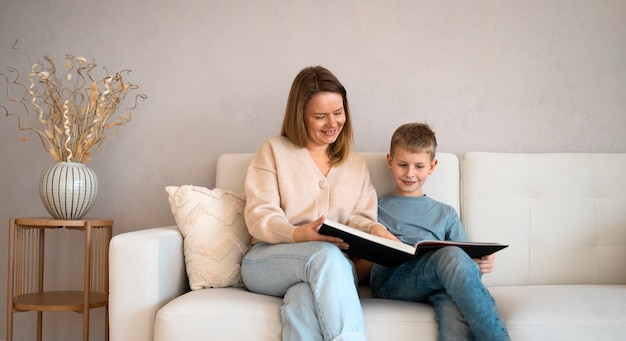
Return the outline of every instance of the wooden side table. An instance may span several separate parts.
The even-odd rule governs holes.
[[[89,312],[91,308],[105,307],[105,340],[109,339],[108,324],[108,250],[112,232],[113,219],[56,220],[51,218],[16,218],[10,220],[9,231],[8,281],[7,290],[7,341],[12,341],[13,335],[13,314],[16,312],[37,311],[37,340],[42,340],[42,328],[43,312],[73,311],[83,313],[83,340],[89,340]],[[84,247],[83,290],[73,291],[44,291],[44,261],[45,231],[58,229],[84,231]]]

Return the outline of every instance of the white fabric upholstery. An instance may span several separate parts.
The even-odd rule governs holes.
[[[155,228],[126,233],[115,236],[111,241],[109,251],[110,294],[109,301],[110,340],[153,340],[153,332],[156,313],[164,304],[188,291],[188,283],[183,256],[183,240],[178,228],[174,226]]]
[[[459,210],[472,240],[507,242],[511,247],[497,253],[495,272],[484,277],[514,340],[622,340],[626,332],[626,154],[536,154],[468,153],[460,166],[455,155],[438,154],[440,164],[426,185],[425,192],[434,198],[452,205]],[[112,239],[110,251],[110,330],[111,340],[280,340],[281,326],[279,312],[282,299],[250,293],[241,288],[224,288],[189,291],[182,252],[182,237],[175,226],[119,234]],[[437,340],[437,327],[432,308],[422,303],[399,302],[372,298],[365,286],[360,291],[368,340]],[[216,187],[238,192],[243,191],[243,179],[252,154],[225,154],[217,162]],[[368,163],[373,182],[379,194],[387,194],[393,187],[385,163],[385,153],[362,153]]]
[[[485,278],[486,283],[493,285],[560,284],[626,284],[626,176],[626,154],[517,154],[472,152],[466,155],[463,161],[463,220],[471,239],[478,240],[493,240],[511,245],[498,254],[497,266],[493,274]]]
[[[158,312],[155,325],[155,341],[180,340],[191,341],[211,340],[280,340],[282,328],[280,313],[281,299],[274,297],[255,294],[240,288],[222,288],[191,291],[179,297],[165,306]]]
[[[490,287],[491,292],[496,300],[501,316],[505,321],[513,340],[623,340],[626,333],[626,285],[535,285],[533,286],[518,286]]]

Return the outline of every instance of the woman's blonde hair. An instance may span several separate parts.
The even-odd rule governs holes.
[[[292,84],[287,103],[281,131],[281,135],[287,137],[295,144],[301,147],[307,147],[308,136],[304,118],[304,109],[308,101],[316,94],[322,92],[330,92],[340,94],[343,100],[343,106],[346,118],[343,128],[336,141],[329,146],[327,152],[332,163],[341,163],[350,152],[353,142],[353,132],[351,124],[351,117],[345,88],[331,72],[322,66],[303,68],[295,78]]]

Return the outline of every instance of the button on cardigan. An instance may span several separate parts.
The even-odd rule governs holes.
[[[361,157],[354,153],[350,155],[339,165],[333,165],[326,177],[320,172],[306,149],[295,145],[285,137],[277,136],[265,140],[258,149],[248,169],[245,184],[246,201],[245,214],[245,221],[254,243],[260,241],[272,243],[294,242],[293,231],[296,226],[313,221],[323,214],[329,219],[369,232],[377,217],[377,198],[375,190],[370,181],[369,171],[365,162]]]

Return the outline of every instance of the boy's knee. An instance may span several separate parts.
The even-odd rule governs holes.
[[[451,246],[437,250],[433,256],[436,261],[436,271],[441,278],[446,278],[449,280],[453,278],[457,279],[466,278],[466,279],[471,278],[480,279],[481,274],[475,262],[461,249],[457,247],[449,247]]]
[[[468,258],[466,253],[460,248],[456,246],[447,246],[435,251],[437,252],[439,257],[446,259],[452,260],[459,259]]]
[[[459,266],[464,267],[474,263],[472,259],[460,248],[455,246],[447,246],[436,251],[435,257],[444,265],[449,266]]]

